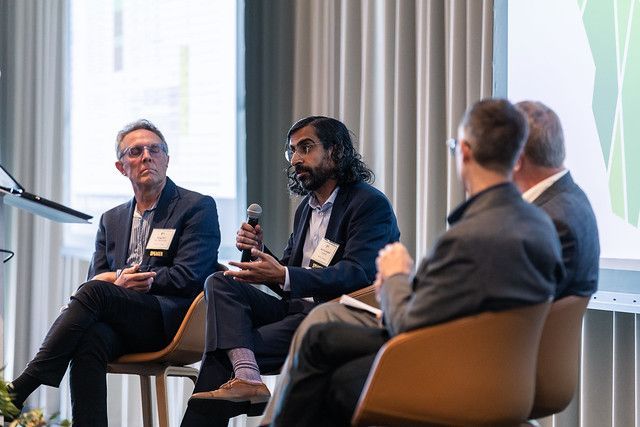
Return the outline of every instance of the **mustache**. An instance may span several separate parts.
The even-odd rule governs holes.
[[[304,172],[311,173],[312,171],[310,167],[308,167],[301,165],[296,165],[294,168],[295,172],[298,173]]]

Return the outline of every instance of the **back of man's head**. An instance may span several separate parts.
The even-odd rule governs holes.
[[[516,107],[522,111],[527,117],[529,128],[529,135],[524,150],[524,155],[533,165],[548,168],[562,168],[565,157],[564,137],[562,127],[559,118],[555,112],[544,104],[536,101],[523,101],[516,104]]]
[[[509,175],[522,150],[528,131],[527,121],[524,116],[515,106],[505,99],[484,99],[471,106],[464,115],[461,126],[467,139],[476,162],[482,167],[505,175]]]

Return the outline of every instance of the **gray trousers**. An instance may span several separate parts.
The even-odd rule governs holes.
[[[330,322],[339,322],[370,327],[378,327],[379,323],[375,316],[365,311],[351,308],[336,302],[329,302],[320,305],[313,309],[302,322],[299,326],[294,335],[290,345],[288,354],[279,376],[273,393],[266,407],[261,424],[262,425],[270,425],[276,409],[282,396],[282,392],[289,383],[290,379],[290,372],[293,360],[300,346],[304,336],[311,326],[318,324]]]

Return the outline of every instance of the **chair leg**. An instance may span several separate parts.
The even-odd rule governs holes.
[[[153,427],[152,403],[151,398],[151,384],[149,376],[140,375],[141,396],[143,423],[143,427]]]
[[[169,424],[168,419],[167,384],[166,378],[167,380],[166,372],[162,372],[156,376],[156,389],[158,412],[159,427],[168,427]]]

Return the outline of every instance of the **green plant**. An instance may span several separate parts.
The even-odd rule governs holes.
[[[9,423],[9,427],[31,427],[52,426],[68,427],[72,425],[71,421],[67,420],[59,420],[59,414],[57,413],[46,419],[41,409],[33,409],[23,413],[18,417]],[[0,379],[0,414],[4,417],[8,417],[12,419],[18,415],[21,411],[13,404],[11,394],[7,384],[4,380]]]
[[[68,420],[59,420],[59,414],[57,413],[46,419],[41,409],[34,409],[22,414],[16,419],[9,424],[9,427],[30,427],[53,426],[67,427],[71,426],[71,422]]]
[[[8,416],[12,418],[16,416],[20,412],[18,408],[13,404],[12,400],[11,395],[8,389],[6,381],[0,379],[0,414],[5,417]]]

